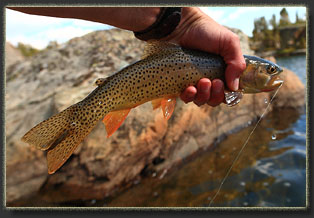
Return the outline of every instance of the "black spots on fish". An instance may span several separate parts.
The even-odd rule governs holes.
[[[143,96],[144,94],[144,89],[140,89],[140,95]]]
[[[165,52],[160,54],[154,54],[123,69],[106,80],[107,82],[100,88],[102,88],[98,97],[90,100],[89,106],[96,105],[95,112],[105,113],[104,111],[111,110],[127,102],[131,102],[142,101],[148,99],[157,95],[170,94],[180,91],[189,84],[193,84],[203,77],[211,77],[215,70],[211,69],[220,68],[221,62],[214,59],[216,58],[201,52],[192,52],[189,50],[181,50],[168,52],[170,53]],[[99,100],[103,100],[107,104],[99,104]]]

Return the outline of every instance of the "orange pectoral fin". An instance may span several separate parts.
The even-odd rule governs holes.
[[[105,124],[106,129],[107,133],[107,137],[110,137],[121,125],[127,116],[131,109],[126,109],[124,110],[114,111],[107,114],[104,118],[102,122]]]
[[[164,116],[166,120],[169,120],[172,115],[173,112],[175,107],[176,102],[176,98],[171,98],[167,99],[163,99],[161,102],[161,104]]]

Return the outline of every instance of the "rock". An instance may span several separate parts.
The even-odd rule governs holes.
[[[284,70],[280,77],[281,77],[284,82],[277,95],[274,99],[273,106],[274,107],[279,108],[283,107],[288,108],[293,108],[299,110],[303,110],[305,105],[305,88],[303,84],[296,74],[289,70],[285,68],[284,69]],[[286,93],[291,93],[289,94],[284,94]]]
[[[44,152],[35,149],[20,141],[21,137],[34,125],[80,100],[96,87],[92,85],[98,77],[104,77],[133,62],[140,59],[144,43],[134,38],[131,32],[115,29],[104,31],[97,31],[78,38],[73,39],[66,43],[53,46],[18,64],[7,73],[17,75],[6,84],[6,189],[7,203],[12,205],[20,199],[30,197],[34,193],[47,202],[63,202],[75,200],[94,199],[102,199],[128,187],[134,183],[140,181],[142,175],[149,171],[164,174],[175,165],[179,164],[186,158],[203,149],[206,150],[223,136],[236,129],[241,128],[259,116],[266,107],[264,99],[270,100],[273,93],[264,93],[253,95],[246,95],[239,105],[231,108],[224,105],[214,108],[207,106],[198,107],[192,103],[187,105],[178,100],[177,105],[172,118],[167,123],[163,118],[160,110],[152,111],[152,107],[149,102],[132,110],[122,126],[107,140],[105,129],[101,121],[78,148],[64,166],[54,174],[48,176]],[[283,107],[300,107],[304,105],[302,94],[304,87],[292,73],[288,72],[283,86],[272,105],[273,109]],[[242,46],[248,49],[248,41],[243,41]],[[246,50],[246,54],[252,54],[250,50]],[[246,40],[244,35],[240,40]]]
[[[305,95],[305,88],[301,81],[295,73],[288,69],[284,68],[283,67],[283,71],[280,76],[280,77],[284,82],[282,86],[279,91],[279,94],[274,99],[274,101],[273,106],[277,108],[285,107],[286,108],[292,108],[296,109],[300,111],[304,109]],[[275,63],[276,63],[276,60],[274,56],[267,56],[269,57],[265,57],[265,59],[269,60]],[[290,92],[294,94],[289,95],[281,94],[280,93],[288,93]]]
[[[14,47],[11,43],[7,42],[5,44],[5,60],[6,68],[7,68],[13,64],[19,61],[20,62],[24,60],[25,58],[18,49]]]
[[[12,79],[16,77],[16,75],[19,70],[20,69],[16,66],[20,66],[16,63],[20,63],[22,62],[26,59],[21,52],[21,51],[8,42],[6,42],[5,47],[5,59],[6,77],[6,81],[12,80]],[[13,68],[17,67],[17,69],[15,69]],[[14,72],[16,73],[13,73]]]
[[[60,45],[56,44],[36,54],[32,57],[16,64],[6,70],[7,75],[14,75],[6,84],[6,136],[7,186],[7,201],[11,202],[39,189],[39,188],[48,177],[47,173],[46,162],[44,153],[30,147],[19,139],[33,126],[61,110],[83,98],[95,87],[92,85],[97,78],[104,77],[116,71],[115,67],[119,67],[120,62],[126,60],[130,63],[139,58],[144,45],[141,41],[134,39],[131,32],[114,29],[109,31],[101,31],[90,33],[83,37],[73,39],[66,43]],[[21,169],[17,166],[24,166],[26,176],[20,177],[18,172],[13,169]],[[122,41],[114,42],[113,35],[121,35]],[[42,163],[40,168],[30,163],[38,161]],[[76,97],[69,98],[71,89],[74,92]],[[118,44],[129,45],[123,49]],[[24,188],[24,184],[28,186],[27,190],[17,190]],[[63,93],[64,98],[58,98]],[[7,53],[8,57],[12,53]]]

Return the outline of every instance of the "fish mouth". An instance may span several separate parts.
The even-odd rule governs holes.
[[[274,76],[268,83],[266,88],[261,91],[266,92],[272,91],[278,88],[283,84],[283,80],[278,77],[280,76]]]

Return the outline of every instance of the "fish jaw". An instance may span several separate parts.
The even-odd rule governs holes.
[[[265,88],[265,89],[260,90],[263,92],[269,92],[274,90],[278,88],[283,84],[283,80],[280,79],[279,76],[274,76],[268,83],[266,87]]]

